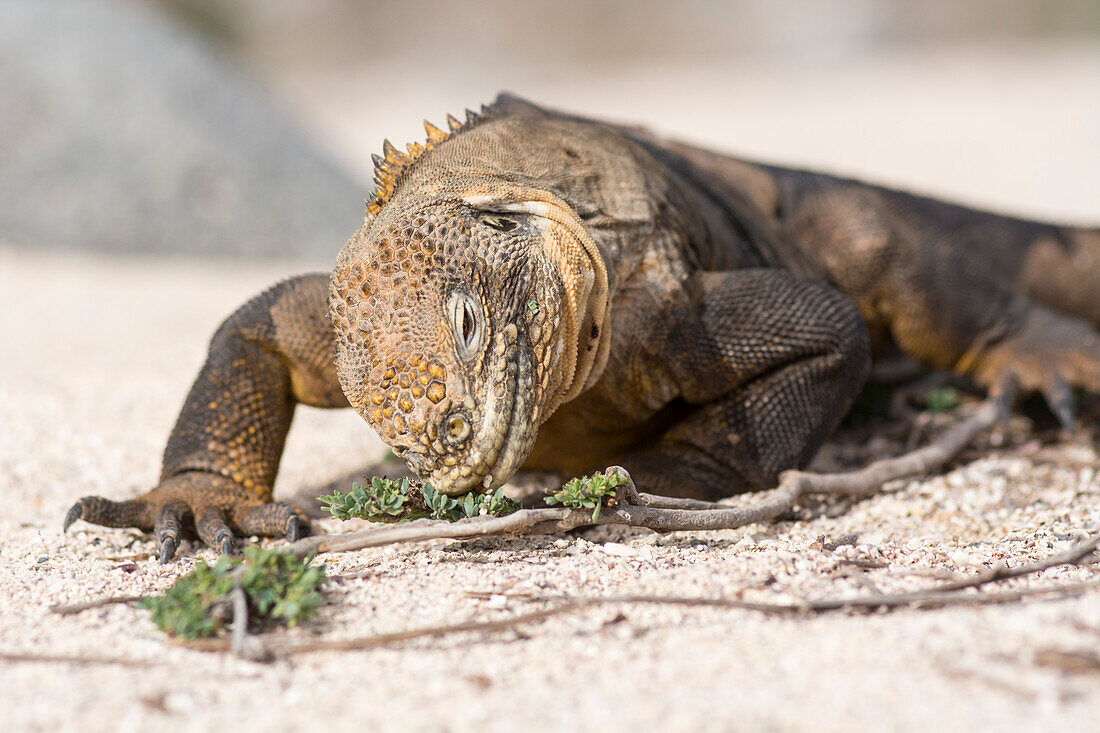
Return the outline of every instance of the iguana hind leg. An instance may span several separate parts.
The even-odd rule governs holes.
[[[777,270],[754,269],[720,273],[700,273],[688,285],[694,301],[691,311],[670,326],[666,347],[671,370],[677,380],[687,414],[652,443],[620,459],[644,491],[712,500],[741,491],[773,487],[780,471],[805,465],[842,418],[863,385],[870,367],[870,350],[865,328],[853,304],[828,284]]]
[[[834,283],[855,302],[873,332],[888,334],[906,353],[931,366],[963,374],[995,393],[1016,382],[1024,391],[1039,391],[1066,429],[1073,429],[1072,386],[1100,393],[1100,335],[1090,320],[1100,318],[1100,280],[1090,258],[1100,255],[1094,232],[1066,232],[1066,242],[1055,241],[1058,228],[996,216],[857,184],[841,183],[809,191],[789,215],[790,228],[820,257]]]
[[[211,340],[208,357],[188,396],[167,445],[159,484],[140,498],[117,502],[94,496],[81,498],[67,513],[65,528],[78,519],[111,527],[131,526],[156,533],[162,562],[171,559],[182,536],[193,534],[221,552],[233,551],[235,536],[282,536],[295,540],[308,526],[308,520],[292,506],[272,501],[272,488],[295,405],[300,402],[321,407],[348,406],[335,374],[332,326],[327,317],[328,275],[312,274],[286,280],[249,301],[225,321]]]

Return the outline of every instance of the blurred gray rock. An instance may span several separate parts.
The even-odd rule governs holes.
[[[361,222],[365,187],[325,159],[305,136],[209,48],[145,5],[97,0],[0,0],[0,245],[236,256],[332,257]]]

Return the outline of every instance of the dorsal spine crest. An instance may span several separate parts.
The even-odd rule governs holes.
[[[372,219],[392,197],[403,174],[428,151],[460,132],[468,129],[479,121],[492,109],[483,105],[481,114],[466,109],[466,122],[461,122],[450,114],[446,115],[448,131],[438,128],[427,120],[423,122],[426,135],[426,143],[408,143],[406,152],[401,152],[387,138],[383,143],[382,155],[372,154],[374,166],[374,189],[366,198],[366,220]]]

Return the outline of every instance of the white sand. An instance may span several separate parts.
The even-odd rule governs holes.
[[[184,546],[181,561],[164,567],[150,559],[126,560],[153,547],[135,532],[79,525],[62,537],[59,524],[67,507],[80,495],[133,496],[155,480],[162,445],[212,329],[242,298],[292,269],[269,266],[143,263],[103,258],[44,256],[0,250],[0,308],[6,324],[0,368],[0,537],[0,652],[76,654],[144,661],[147,665],[1,662],[0,706],[13,729],[73,730],[372,728],[403,730],[629,729],[695,730],[762,729],[879,730],[1093,728],[1100,711],[1100,674],[1071,675],[1034,663],[1041,650],[1096,650],[1100,636],[1100,594],[992,607],[779,619],[745,611],[643,606],[597,608],[497,636],[470,634],[363,652],[314,654],[266,666],[174,647],[139,609],[118,606],[62,618],[47,611],[51,604],[161,589],[211,552]],[[1060,550],[1100,522],[1100,486],[1093,449],[1077,444],[1062,452],[1061,466],[1008,457],[979,460],[956,471],[855,505],[841,516],[722,532],[669,534],[601,529],[570,537],[393,547],[328,557],[330,603],[301,635],[340,638],[468,619],[505,617],[529,606],[468,598],[467,591],[700,594],[774,600],[917,588],[934,581],[928,573],[963,574],[997,561],[1014,564]],[[382,448],[354,413],[302,410],[295,424],[279,487],[283,493],[364,467]],[[1026,582],[1047,583],[1095,577],[1091,570],[1063,567]],[[836,538],[858,531],[858,544],[830,552],[814,544],[820,535]],[[868,570],[839,562],[846,557],[881,561],[887,567]]]

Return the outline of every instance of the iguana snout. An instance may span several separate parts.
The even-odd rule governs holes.
[[[552,366],[549,347],[557,329],[560,286],[541,253],[540,233],[521,218],[479,211],[461,201],[443,201],[410,211],[384,209],[351,239],[339,258],[331,281],[330,312],[336,331],[336,358],[339,381],[351,404],[408,465],[439,491],[452,494],[500,486],[517,470],[531,450],[539,423],[540,371]]]

